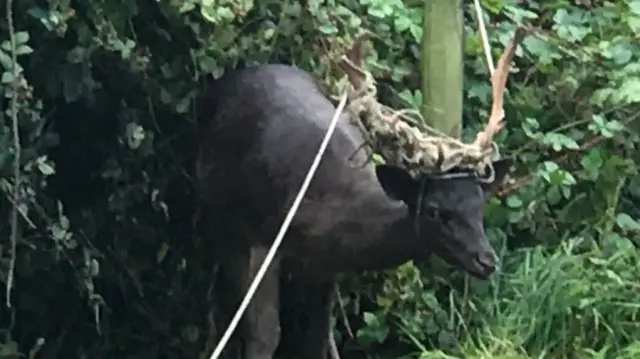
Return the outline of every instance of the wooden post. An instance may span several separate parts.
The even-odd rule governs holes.
[[[421,88],[423,99],[421,113],[428,125],[452,137],[460,137],[462,124],[463,88],[463,22],[461,4],[461,0],[424,0],[423,29],[423,37],[421,47]]]
[[[423,34],[421,46],[421,80],[422,106],[420,110],[426,124],[452,137],[459,138],[461,133],[462,121],[463,89],[463,32],[461,4],[461,0],[424,0],[423,19]],[[429,262],[431,274],[436,275],[447,276],[450,268],[443,260],[433,255]]]

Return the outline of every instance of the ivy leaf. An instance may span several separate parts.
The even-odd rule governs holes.
[[[564,149],[569,149],[576,150],[580,148],[577,142],[567,136],[563,134],[557,133],[548,133],[543,137],[542,143],[552,147],[556,152],[560,151]]]
[[[617,94],[617,100],[621,103],[626,104],[630,104],[640,102],[640,79],[636,78],[630,78],[623,82]]]
[[[385,16],[385,14],[383,10],[379,8],[374,7],[370,7],[369,9],[368,7],[367,13],[371,16],[379,19],[383,19]]]
[[[632,59],[633,53],[629,46],[624,44],[614,44],[616,45],[607,46],[602,53],[603,56],[609,59],[613,60],[616,65],[623,65],[627,63]]]
[[[29,40],[30,37],[28,32],[22,31],[15,33],[15,38],[16,46],[22,45],[26,44]]]
[[[639,231],[640,231],[640,222],[637,221],[627,214],[625,213],[621,213],[616,216],[616,223],[622,230]]]
[[[627,24],[634,32],[638,32],[640,29],[640,16],[630,16],[627,20]]]
[[[415,40],[419,42],[421,41],[423,35],[423,31],[422,27],[414,24],[409,28],[409,30]]]
[[[538,62],[542,64],[549,64],[555,59],[560,59],[562,56],[551,46],[549,42],[541,38],[534,36],[531,36],[524,38],[522,44],[525,49],[538,58]]]
[[[603,161],[601,153],[599,149],[591,149],[587,154],[580,159],[580,163],[587,173],[589,178],[593,180],[597,178],[599,174],[600,169],[603,164]]]
[[[562,194],[561,194],[559,186],[553,186],[548,189],[548,190],[546,194],[546,198],[547,202],[551,205],[555,205],[559,203],[562,198]]]
[[[512,195],[508,197],[506,201],[507,206],[514,209],[522,207],[523,203],[521,199],[519,197]]]
[[[328,22],[319,26],[318,29],[320,32],[326,35],[334,35],[338,33],[338,29],[337,28],[333,23]]]
[[[215,59],[209,56],[203,56],[199,58],[198,59],[198,64],[201,70],[205,72],[213,72],[217,67],[218,69],[218,65]]]
[[[38,161],[38,168],[41,173],[46,176],[51,175],[55,173],[55,169],[49,164],[43,161],[43,162]]]
[[[601,115],[593,115],[593,122],[589,124],[588,129],[592,131],[597,134],[600,134],[604,137],[610,138],[613,137],[615,132],[618,132],[624,129],[624,126],[621,122],[614,120],[609,121]],[[638,81],[638,91],[640,91],[640,81]],[[640,95],[637,95],[639,98],[640,100]]]
[[[629,5],[629,9],[632,13],[636,15],[640,15],[640,1],[636,0],[637,1],[630,1],[628,5]]]
[[[395,18],[394,24],[396,28],[397,31],[402,32],[410,28],[413,24],[413,23],[410,18],[409,18],[405,16],[399,16]]]
[[[13,80],[13,73],[9,71],[4,71],[6,72],[3,72],[0,83],[4,84],[8,84],[12,82]]]
[[[12,61],[11,56],[10,56],[6,53],[0,49],[0,65],[6,70],[11,70],[13,66],[12,65]]]
[[[29,54],[33,52],[33,50],[30,46],[26,45],[21,45],[16,48],[16,55],[21,56],[19,55],[24,55]]]
[[[508,215],[508,221],[511,223],[517,223],[521,221],[524,216],[524,215],[523,211],[510,211]]]

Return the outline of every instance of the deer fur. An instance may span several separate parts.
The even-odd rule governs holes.
[[[361,146],[365,139],[344,113],[312,182],[274,261],[245,314],[238,336],[242,339],[243,359],[272,359],[280,340],[280,311],[289,312],[296,308],[280,307],[281,283],[291,283],[304,299],[297,310],[305,313],[305,329],[297,334],[296,358],[327,359],[334,282],[338,274],[393,267],[409,260],[423,260],[433,253],[478,277],[485,278],[494,270],[496,255],[485,237],[483,226],[484,187],[471,175],[450,179],[426,175],[414,180],[405,170],[391,166],[366,164],[369,156]],[[233,285],[235,294],[239,299],[243,296],[270,246],[306,175],[336,109],[320,91],[308,74],[297,68],[283,65],[265,65],[229,72],[206,90],[200,115],[204,124],[197,163],[197,176],[203,220],[208,225],[201,235],[214,243],[223,273]],[[511,162],[503,160],[494,163],[497,184],[506,173]]]

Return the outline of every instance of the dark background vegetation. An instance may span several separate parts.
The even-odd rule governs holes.
[[[225,293],[217,292],[215,267],[206,251],[207,238],[199,238],[193,226],[192,156],[199,124],[193,112],[208,74],[220,75],[226,68],[270,62],[293,63],[313,73],[321,82],[330,83],[328,60],[344,51],[362,28],[374,34],[366,63],[380,84],[381,101],[396,108],[420,105],[418,60],[422,1],[396,0],[259,1],[245,0],[23,0],[14,2],[14,28],[10,30],[4,5],[0,11],[0,60],[3,98],[0,119],[0,214],[7,219],[18,209],[17,231],[10,220],[0,222],[0,275],[11,296],[3,289],[0,316],[0,358],[207,358],[225,324],[216,308]],[[524,41],[516,56],[518,72],[511,75],[506,102],[507,126],[497,138],[502,152],[518,155],[517,182],[487,204],[487,232],[502,257],[502,270],[488,282],[474,281],[440,263],[408,263],[396,269],[350,278],[341,284],[342,310],[336,309],[336,338],[344,356],[369,354],[370,358],[635,358],[640,352],[638,252],[640,183],[637,142],[640,89],[640,1],[485,0],[490,37],[496,59],[518,22],[540,29]],[[470,138],[482,125],[490,102],[488,77],[472,15],[471,1],[465,1],[465,138]],[[14,30],[20,69],[17,124],[20,132],[19,176],[13,173],[16,150],[10,104],[13,62],[9,36]]]

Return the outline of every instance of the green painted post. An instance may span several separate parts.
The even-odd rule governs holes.
[[[452,137],[459,137],[461,132],[463,97],[463,22],[461,7],[461,0],[425,0],[423,22],[423,38],[421,46],[421,89],[423,97],[421,112],[427,124]]]

